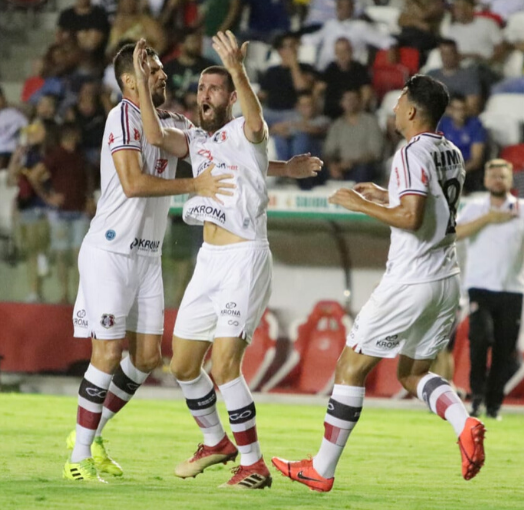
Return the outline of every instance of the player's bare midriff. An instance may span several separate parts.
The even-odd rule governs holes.
[[[247,240],[213,223],[209,222],[204,222],[204,242],[214,245],[221,246],[242,242],[246,242]]]

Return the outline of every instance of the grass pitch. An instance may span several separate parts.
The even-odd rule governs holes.
[[[7,510],[106,510],[115,509],[132,510],[167,509],[229,510],[240,509],[259,510],[310,509],[393,510],[524,509],[524,415],[506,415],[502,422],[487,421],[486,465],[474,480],[467,482],[461,478],[459,451],[452,428],[437,417],[425,411],[366,409],[348,444],[337,473],[334,489],[328,495],[311,492],[306,487],[283,478],[271,467],[274,476],[272,489],[260,491],[234,491],[216,488],[230,478],[229,466],[214,466],[195,479],[179,480],[172,474],[175,463],[191,455],[201,437],[183,401],[157,401],[135,400],[108,424],[104,438],[110,440],[109,453],[122,464],[124,478],[107,478],[108,484],[87,484],[62,480],[61,473],[66,457],[65,438],[74,425],[76,398],[36,395],[0,394],[0,510]],[[257,408],[259,436],[267,462],[274,454],[295,460],[316,452],[322,436],[324,407],[318,406],[259,404]],[[226,424],[226,413],[222,404],[219,410]]]

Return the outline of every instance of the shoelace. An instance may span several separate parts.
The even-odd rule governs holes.
[[[193,456],[193,460],[196,460],[202,457],[203,454],[205,449],[205,445],[201,443],[199,443],[197,447],[197,449]]]

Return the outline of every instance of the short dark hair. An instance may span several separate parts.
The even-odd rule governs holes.
[[[452,93],[450,97],[450,103],[453,101],[458,101],[464,103],[466,103],[467,102],[466,97],[464,94],[458,93]]]
[[[438,42],[439,46],[443,45],[446,46],[451,46],[455,48],[457,51],[458,47],[456,41],[452,39],[446,38],[441,38]]]
[[[123,91],[124,85],[122,79],[122,75],[126,73],[134,74],[133,58],[133,54],[136,44],[135,42],[131,44],[125,44],[118,52],[113,60],[115,76],[117,80],[120,90]],[[158,55],[151,47],[146,47],[146,52],[149,57],[158,57]]]
[[[404,87],[407,93],[408,100],[413,103],[421,109],[423,114],[433,127],[436,127],[444,113],[449,103],[449,94],[446,86],[441,82],[429,76],[416,74],[406,82]]]
[[[227,88],[230,93],[235,91],[235,86],[231,75],[225,67],[217,65],[215,65],[207,68],[202,71],[200,75],[209,74],[215,74],[220,75],[226,78]]]
[[[75,134],[81,136],[81,127],[75,122],[69,121],[63,123],[59,128],[59,133],[60,141]]]
[[[278,50],[282,48],[285,40],[288,39],[292,39],[296,41],[299,41],[300,39],[299,35],[295,32],[287,31],[289,32],[286,32],[280,33],[275,36],[273,40],[272,45],[275,50]]]

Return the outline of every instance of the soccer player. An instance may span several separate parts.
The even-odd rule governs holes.
[[[194,175],[198,175],[214,164],[213,174],[233,173],[235,188],[232,196],[224,197],[223,205],[195,195],[184,205],[183,217],[188,224],[204,224],[204,243],[198,254],[196,267],[181,304],[174,329],[172,371],[181,387],[189,409],[204,436],[203,442],[192,457],[176,467],[175,474],[182,478],[195,476],[211,465],[236,459],[240,450],[240,465],[233,470],[234,476],[221,487],[244,489],[260,489],[271,486],[272,478],[262,457],[255,424],[256,411],[252,396],[241,373],[242,358],[269,300],[271,283],[272,265],[266,230],[266,211],[268,199],[265,181],[268,165],[267,150],[268,132],[260,104],[251,87],[243,63],[248,43],[239,48],[231,31],[213,37],[213,45],[224,65],[209,67],[202,72],[199,80],[197,98],[201,128],[184,131],[163,127],[150,101],[141,110],[146,135],[151,143],[181,157],[189,148]],[[216,395],[213,383],[202,367],[202,361],[212,342],[212,375],[223,396],[236,446],[227,437],[216,409]],[[141,99],[149,97],[147,64],[138,42],[134,72],[144,75],[138,82]],[[232,105],[238,98],[244,117],[232,118]]]
[[[447,344],[459,300],[459,273],[455,245],[456,213],[465,176],[464,162],[459,150],[435,130],[449,102],[449,96],[443,84],[427,76],[415,75],[406,84],[395,108],[397,130],[408,140],[408,144],[396,153],[387,190],[370,183],[357,184],[354,189],[339,189],[329,201],[352,211],[362,212],[391,226],[391,242],[385,274],[381,282],[360,312],[348,337],[346,346],[337,363],[334,388],[324,421],[324,436],[318,453],[311,459],[294,462],[276,457],[272,459],[273,464],[285,476],[320,492],[331,491],[336,467],[347,441],[361,414],[364,398],[366,377],[382,358],[394,358],[399,353],[398,378],[405,389],[427,403],[430,410],[449,422],[456,433],[462,458],[462,475],[467,480],[472,479],[482,467],[485,457],[483,444],[485,428],[479,420],[469,416],[460,399],[447,381],[428,371],[432,361]]]
[[[222,182],[234,176],[232,172],[211,176],[211,167],[194,179],[174,179],[178,158],[146,142],[140,116],[140,100],[133,68],[134,45],[125,45],[114,59],[115,72],[124,99],[109,113],[104,134],[101,158],[101,194],[96,213],[82,244],[79,256],[80,285],[73,315],[76,337],[92,337],[92,357],[79,389],[76,431],[68,437],[68,445],[74,449],[63,470],[63,477],[74,480],[100,480],[97,470],[115,475],[122,475],[121,467],[107,455],[100,433],[107,420],[123,407],[161,360],[160,345],[164,322],[164,304],[160,257],[171,195],[190,192],[216,200],[218,194],[227,195],[235,184]],[[150,68],[149,87],[153,104],[159,107],[165,100],[166,76],[156,52],[148,48],[146,52]],[[161,125],[188,129],[193,125],[181,115],[158,111]],[[122,360],[123,342],[126,337],[129,343],[129,355]]]

